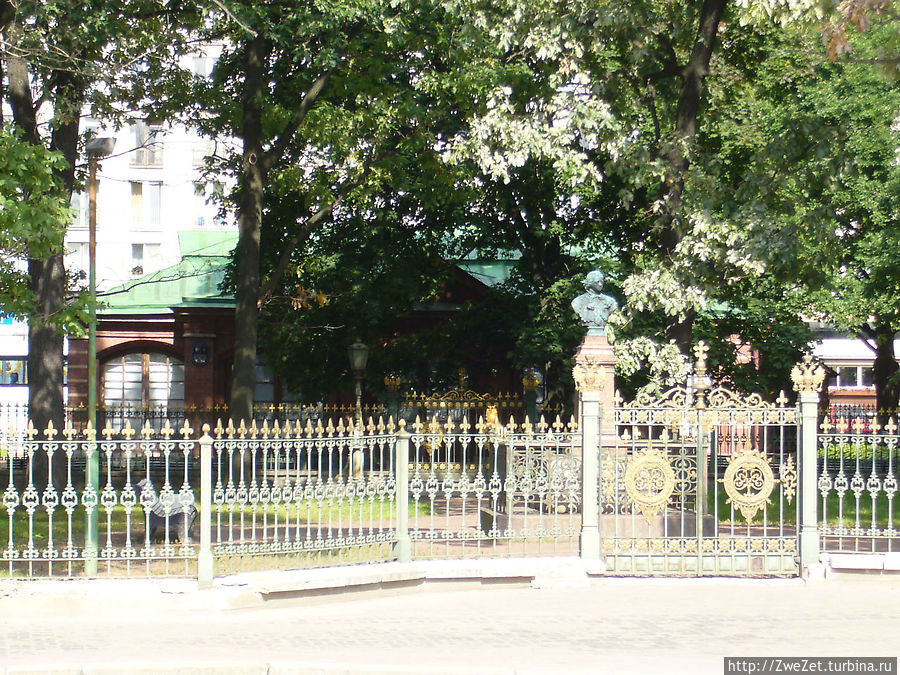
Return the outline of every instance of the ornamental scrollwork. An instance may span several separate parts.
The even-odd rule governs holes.
[[[727,503],[733,504],[741,513],[750,522],[763,507],[770,502],[769,498],[774,488],[776,480],[768,461],[762,451],[748,448],[732,456],[724,475],[723,480],[725,490],[728,495]]]
[[[627,495],[643,514],[649,524],[658,512],[666,506],[674,491],[676,483],[676,475],[664,451],[656,449],[649,442],[647,449],[632,455],[625,472],[624,482]]]
[[[687,389],[681,386],[676,386],[666,391],[659,396],[646,392],[639,392],[633,402],[623,402],[621,407],[626,408],[673,408],[682,409],[686,407],[689,396]]]
[[[779,474],[784,496],[790,505],[796,493],[798,477],[797,470],[792,456],[788,456],[785,462],[781,464]]]

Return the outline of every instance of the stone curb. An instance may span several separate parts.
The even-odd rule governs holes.
[[[281,597],[329,591],[356,590],[449,581],[519,581],[540,588],[580,587],[590,583],[590,578],[605,571],[602,561],[583,561],[578,558],[542,558],[496,559],[402,563],[395,562],[300,570],[253,572],[216,578],[213,588],[200,590],[195,579],[92,579],[0,580],[0,616],[47,616],[62,611],[83,614],[114,614],[139,610],[148,615],[176,612],[194,612],[254,608]]]
[[[200,612],[259,608],[269,602],[288,597],[426,585],[430,582],[511,582],[528,583],[535,589],[581,588],[597,584],[770,584],[806,584],[804,579],[757,579],[714,577],[684,578],[640,577],[608,577],[602,561],[568,557],[485,559],[420,561],[410,563],[392,562],[316,569],[250,572],[217,578],[210,589],[199,589],[195,579],[96,579],[0,580],[0,615],[24,617],[48,617],[63,611],[87,615],[107,615],[138,610],[148,616],[177,612]]]
[[[219,663],[173,662],[158,663],[151,667],[131,663],[111,661],[70,667],[54,667],[46,668],[12,667],[0,670],[1,675],[127,675],[361,675],[473,675],[473,669],[468,667],[414,666],[389,666],[324,663],[260,663],[256,662],[236,663],[232,661]],[[478,667],[477,675],[548,675],[551,671],[546,669],[518,668],[514,667],[504,668]],[[612,675],[619,672],[638,673],[642,671],[630,669],[626,671],[612,670],[601,667],[588,669],[566,669],[567,675]]]

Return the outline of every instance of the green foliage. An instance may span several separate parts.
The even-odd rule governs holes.
[[[35,293],[29,282],[25,262],[29,259],[43,259],[64,253],[63,240],[71,214],[59,176],[67,163],[61,154],[22,140],[11,127],[3,127],[0,131],[0,309],[25,320],[37,311]],[[74,307],[52,318],[60,330],[70,325],[77,315],[73,315]]]
[[[587,269],[602,267],[623,307],[613,326],[624,390],[668,385],[685,377],[689,358],[668,333],[677,322],[693,324],[693,339],[712,341],[711,363],[718,377],[740,388],[776,396],[811,335],[799,317],[815,296],[836,298],[832,264],[848,269],[848,239],[833,235],[872,213],[875,224],[889,222],[893,179],[873,168],[885,159],[882,128],[866,137],[864,131],[894,118],[881,103],[891,97],[872,70],[846,71],[824,61],[818,36],[801,27],[778,28],[756,21],[740,26],[752,8],[731,8],[720,28],[701,99],[696,136],[686,140],[676,133],[683,70],[697,36],[697,8],[659,0],[619,6],[589,2],[478,3],[461,0],[296,8],[240,5],[236,23],[219,16],[237,38],[196,98],[216,112],[205,121],[211,130],[240,133],[240,45],[247,25],[265,35],[270,45],[263,123],[267,139],[274,142],[298,100],[325,68],[334,68],[326,87],[268,181],[262,233],[262,270],[276,270],[282,253],[290,251],[288,270],[264,299],[261,341],[268,363],[308,396],[320,396],[346,369],[345,346],[358,336],[373,346],[371,373],[401,372],[420,387],[453,380],[457,366],[490,374],[504,361],[513,368],[540,366],[561,399],[571,395],[569,358],[582,333],[569,306]],[[506,283],[437,326],[409,333],[409,308],[429,304],[446,286],[448,269],[471,254],[506,259],[512,273]],[[882,228],[853,244],[853,255],[881,280],[853,292],[855,317],[890,304],[892,259],[874,252],[896,249],[892,229]],[[340,198],[325,224],[307,227],[311,214]],[[689,156],[687,170],[675,172],[670,157]],[[671,204],[672,184],[684,182],[677,206]],[[478,335],[478,349],[459,348]]]
[[[817,452],[819,458],[824,458],[838,462],[843,461],[848,469],[854,466],[858,460],[870,463],[873,459],[886,462],[891,461],[895,467],[900,459],[900,448],[883,444],[863,443],[850,442],[852,443],[829,443],[826,447],[820,444]]]

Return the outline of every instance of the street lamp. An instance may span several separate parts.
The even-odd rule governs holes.
[[[88,421],[96,430],[97,420],[97,360],[96,347],[97,309],[96,286],[97,171],[98,160],[112,154],[115,144],[115,138],[93,138],[85,144],[89,167],[89,332],[88,359]],[[98,514],[96,510],[89,510],[86,515],[85,552],[85,571],[89,576],[97,573]],[[94,449],[88,461],[86,482],[96,493],[99,489],[99,453]]]
[[[357,439],[361,435],[363,422],[362,409],[362,380],[365,372],[369,351],[369,347],[358,339],[354,343],[348,346],[348,358],[355,377],[356,411],[356,429],[355,434]],[[354,480],[362,478],[362,474],[364,459],[362,449],[359,445],[351,454],[349,470],[349,477]]]
[[[89,172],[89,334],[88,357],[88,419],[95,429],[97,424],[97,378],[96,335],[97,321],[96,310],[97,306],[96,291],[96,239],[97,217],[96,205],[97,199],[97,168],[99,159],[111,154],[115,145],[115,137],[92,138],[86,145],[86,152],[88,156]]]
[[[354,343],[348,346],[348,356],[352,370],[354,374],[356,382],[355,390],[356,396],[356,414],[358,425],[361,426],[362,422],[362,411],[361,407],[362,393],[362,381],[365,371],[367,363],[369,351],[369,347],[358,339]]]

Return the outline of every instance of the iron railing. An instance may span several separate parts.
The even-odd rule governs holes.
[[[481,421],[475,430],[415,422],[412,434],[388,420],[365,424],[307,422],[193,427],[186,423],[177,429],[167,422],[160,429],[106,426],[98,436],[92,428],[13,432],[0,443],[0,481],[4,489],[0,523],[0,565],[9,576],[49,576],[212,575],[257,569],[290,568],[413,557],[555,553],[577,554],[579,484],[574,427],[541,423],[520,428]]]
[[[886,553],[900,551],[900,533],[897,528],[899,523],[894,501],[898,488],[898,465],[900,461],[900,438],[896,421],[892,417],[882,428],[875,419],[849,415],[826,418],[821,424],[818,436],[817,486],[819,494],[819,508],[821,547],[824,551],[846,553]]]
[[[600,405],[599,390],[582,393],[582,416],[565,424],[480,417],[474,424],[448,416],[410,422],[329,420],[322,413],[237,426],[219,421],[133,425],[127,414],[121,427],[109,422],[98,434],[91,428],[17,428],[0,435],[0,574],[22,577],[164,575],[194,576],[207,585],[216,575],[256,569],[292,568],[372,561],[495,556],[573,555],[604,560],[611,574],[795,574],[818,563],[820,553],[890,553],[898,551],[894,501],[897,490],[900,435],[895,421],[820,419],[817,415],[819,371],[807,360],[796,377],[798,404],[743,396],[720,388],[676,388],[666,397]]]

